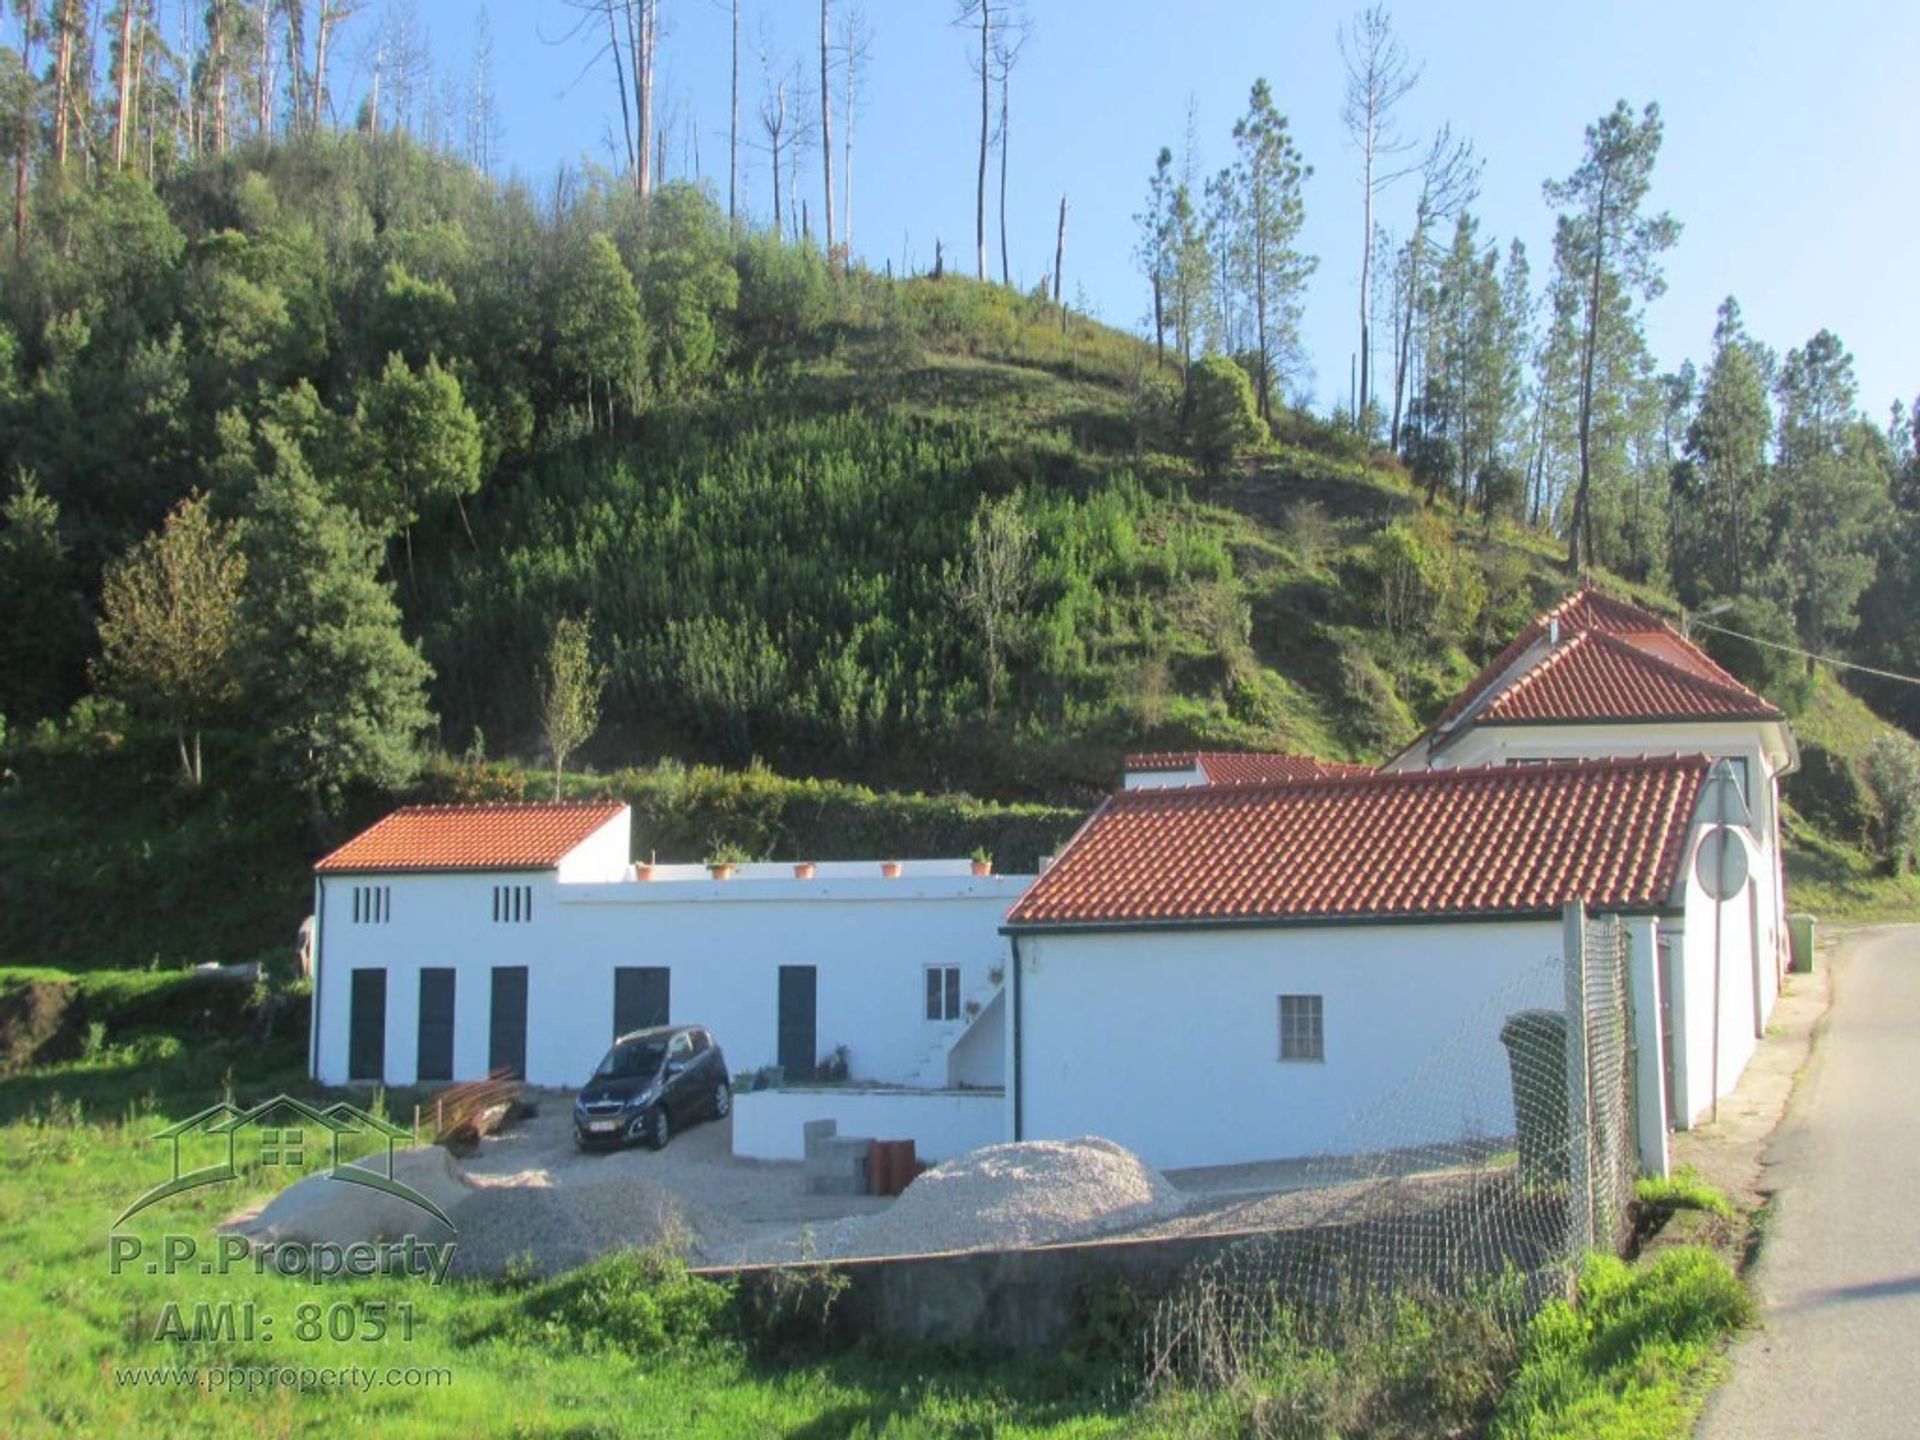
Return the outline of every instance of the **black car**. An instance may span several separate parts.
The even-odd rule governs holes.
[[[574,1109],[575,1142],[582,1148],[619,1147],[637,1138],[656,1150],[666,1145],[674,1132],[702,1118],[724,1118],[731,1110],[730,1079],[723,1052],[704,1028],[696,1026],[661,1026],[620,1035],[578,1095]]]

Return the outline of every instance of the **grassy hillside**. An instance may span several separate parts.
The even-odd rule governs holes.
[[[1134,748],[1263,747],[1374,761],[1402,746],[1518,627],[1567,587],[1556,542],[1517,523],[1424,506],[1396,461],[1309,417],[1281,415],[1272,440],[1209,477],[1185,453],[1174,378],[1138,340],[1012,292],[951,277],[900,282],[851,275],[716,386],[668,398],[607,433],[553,426],[500,468],[466,509],[423,521],[395,588],[435,670],[440,756],[405,794],[359,793],[344,814],[317,823],[269,778],[244,723],[209,738],[210,786],[191,796],[174,782],[168,744],[111,706],[84,700],[66,719],[13,729],[0,761],[0,965],[163,966],[284,951],[309,900],[307,863],[356,826],[400,800],[548,792],[538,774],[533,675],[552,615],[592,610],[610,676],[606,720],[567,788],[632,800],[638,850],[685,860],[724,844],[792,858],[995,851],[1003,868],[1026,867],[1067,836]],[[1828,914],[1913,909],[1914,886],[1882,874],[1870,846],[1877,820],[1859,766],[1882,725],[1859,701],[1823,678],[1798,718],[1811,772],[1790,786],[1800,898]],[[1013,618],[1006,693],[988,701],[979,639],[951,597],[980,505],[1017,495],[1032,529],[1031,585]]]

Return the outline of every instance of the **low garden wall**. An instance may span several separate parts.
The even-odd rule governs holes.
[[[950,1090],[936,1091],[850,1086],[775,1088],[735,1095],[733,1117],[733,1153],[742,1158],[797,1161],[804,1158],[802,1124],[817,1120],[834,1120],[841,1136],[914,1141],[919,1159],[935,1162],[1008,1139],[1010,1120],[1003,1090]]]

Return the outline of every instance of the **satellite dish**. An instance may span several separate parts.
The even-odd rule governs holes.
[[[1734,898],[1744,890],[1749,874],[1748,849],[1737,830],[1721,824],[1707,829],[1696,852],[1694,871],[1696,879],[1711,899],[1721,902]]]

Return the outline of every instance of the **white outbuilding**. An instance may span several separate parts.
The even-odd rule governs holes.
[[[975,1144],[1003,1138],[1001,984],[1008,950],[997,926],[1030,877],[993,875],[966,860],[709,866],[630,864],[630,809],[611,803],[403,807],[316,865],[317,936],[311,1070],[323,1083],[376,1082],[398,1085],[471,1079],[506,1070],[538,1085],[566,1087],[583,1083],[616,1034],[660,1023],[699,1023],[718,1039],[736,1076],[778,1066],[788,1084],[812,1081],[824,1063],[869,1086],[959,1094],[960,1120],[939,1122]]]

